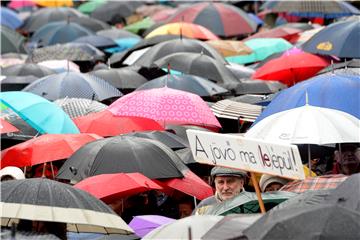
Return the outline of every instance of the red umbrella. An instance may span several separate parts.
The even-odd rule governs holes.
[[[101,200],[108,203],[113,201],[114,199],[132,195],[143,192],[151,190],[162,190],[163,188],[152,180],[140,173],[116,173],[114,174],[103,174],[90,177],[85,179],[73,186],[77,188],[85,191],[91,194]]]
[[[1,152],[1,168],[8,166],[14,166],[19,167],[32,166],[38,164],[49,162],[56,160],[65,159],[71,156],[74,152],[87,143],[102,138],[95,134],[45,134],[22,143],[13,146],[2,151]]]
[[[138,131],[145,131],[156,130],[163,131],[165,130],[159,123],[152,119],[142,117],[130,116],[115,116],[111,111],[105,110],[100,112],[94,113],[84,116],[73,119],[74,122],[82,133],[95,133],[101,136],[107,137],[108,136],[114,136],[131,132]]]
[[[254,73],[252,77],[253,79],[272,80],[276,80],[281,82],[289,86],[293,85],[298,82],[302,81],[314,76],[318,72],[325,67],[327,67],[330,63],[329,61],[319,56],[304,52],[299,53],[282,55],[281,57],[271,60],[262,66]]]
[[[276,28],[262,31],[255,34],[245,39],[244,41],[251,39],[258,38],[282,38],[288,41],[293,44],[296,42],[299,37],[299,35],[302,31],[303,30],[293,28],[285,27],[278,27]]]
[[[0,119],[0,134],[8,133],[12,132],[16,132],[20,130],[18,129],[14,126],[9,123],[5,120],[1,118]]]

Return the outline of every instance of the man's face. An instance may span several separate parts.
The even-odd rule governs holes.
[[[359,151],[360,151],[360,149],[358,148],[356,149],[346,149],[341,152],[340,158],[339,160],[341,172],[346,175],[350,175],[358,172],[359,171],[360,161],[358,154],[355,153]]]
[[[183,218],[191,215],[193,210],[191,204],[187,203],[180,203],[179,206],[179,214],[180,218]]]
[[[242,189],[244,184],[244,180],[242,178],[233,176],[216,176],[215,179],[215,186],[217,193],[218,191],[219,197],[223,200],[227,200],[232,198],[240,193]]]

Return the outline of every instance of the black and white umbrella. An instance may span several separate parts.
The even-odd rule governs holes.
[[[62,98],[64,99],[59,99],[54,101],[57,105],[61,107],[71,118],[74,118],[87,115],[91,113],[98,112],[99,112],[108,107],[104,104],[94,100],[82,98]]]

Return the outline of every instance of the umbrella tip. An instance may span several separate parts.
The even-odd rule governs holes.
[[[76,168],[74,167],[69,167],[70,170],[72,174],[77,175],[77,171],[78,172]]]

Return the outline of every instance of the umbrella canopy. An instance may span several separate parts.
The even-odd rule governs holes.
[[[248,228],[244,230],[242,237],[247,237],[247,239],[277,239],[281,238],[302,239],[317,239],[321,236],[327,239],[333,239],[344,238],[355,239],[360,237],[358,229],[360,226],[360,213],[353,211],[347,209],[339,206],[335,206],[327,204],[312,206],[304,208],[300,208],[284,209],[268,212]]]
[[[116,116],[108,110],[105,110],[100,112],[90,114],[86,116],[80,117],[75,118],[74,121],[80,130],[80,132],[87,133],[95,133],[101,136],[105,137],[118,135],[136,131],[147,131],[156,130],[161,131],[165,129],[158,123],[155,120],[147,118],[130,116]]]
[[[181,52],[179,53],[174,53],[156,60],[153,65],[163,68],[170,67],[170,68],[184,73],[193,75],[215,81],[218,83],[235,82],[233,83],[239,82],[232,72],[221,62],[219,62],[209,56],[202,53]]]
[[[32,127],[26,122],[24,120],[14,113],[12,114],[8,114],[3,117],[5,120],[14,126],[18,129],[19,129],[19,132],[15,132],[4,134],[0,137],[4,140],[3,144],[4,143],[8,140],[12,141],[13,139],[15,143],[9,146],[15,145],[14,144],[23,142],[24,141],[31,139],[36,136],[38,135],[38,131],[36,130]]]
[[[163,225],[172,223],[177,220],[174,219],[158,215],[140,215],[134,217],[129,224],[129,225],[134,231],[137,236],[142,237],[143,237],[150,232],[155,229]]]
[[[87,36],[94,35],[95,33],[75,23],[62,21],[57,22],[49,23],[36,30],[32,36],[30,41],[42,47],[56,44],[61,43],[66,43],[71,42],[76,39],[83,36]]]
[[[97,101],[83,98],[70,98],[64,97],[66,98],[55,100],[54,103],[55,103],[60,107],[72,118],[74,118],[87,115],[91,113],[99,112],[107,108],[107,105],[101,103]]]
[[[245,39],[245,41],[256,38],[282,38],[290,42],[291,43],[295,43],[297,40],[299,35],[302,31],[302,30],[294,28],[280,26],[269,30],[262,31],[252,35],[249,37]]]
[[[170,23],[161,26],[148,33],[145,38],[150,38],[159,35],[164,35],[169,34],[174,35],[178,35],[182,36],[183,35],[189,38],[192,38],[204,40],[218,40],[219,38],[206,28],[200,25],[192,23],[180,22]]]
[[[205,27],[217,35],[223,37],[231,37],[239,35],[251,33],[255,32],[257,26],[256,22],[249,17],[245,12],[238,8],[226,3],[222,3],[205,2],[201,3],[192,4],[187,7],[178,10],[169,20],[169,22],[189,22],[201,25]],[[235,21],[237,24],[233,24]]]
[[[9,4],[7,5],[8,7],[16,10],[20,10],[21,12],[21,9],[32,8],[36,5],[35,4],[33,1],[29,0],[11,0]]]
[[[320,74],[337,71],[335,70],[345,70],[343,71],[350,70],[350,71],[353,70],[360,69],[360,59],[351,59],[353,60],[342,62],[336,63],[329,66],[320,71],[318,74]]]
[[[113,174],[102,174],[90,177],[85,179],[74,185],[74,187],[85,191],[89,193],[102,201],[111,203],[112,201],[123,197],[127,197],[135,194],[152,190],[162,190],[162,187],[151,180],[142,174],[138,173],[117,173]]]
[[[10,28],[12,29],[16,29],[22,25],[23,23],[23,21],[21,20],[16,12],[6,7],[1,7],[0,12],[0,24]]]
[[[64,7],[64,6],[68,7],[72,7],[73,5],[73,0],[32,0],[38,5],[44,7]]]
[[[95,9],[104,4],[107,0],[92,0],[85,2],[79,5],[77,9],[81,12],[85,14],[91,14]]]
[[[1,91],[5,92],[6,91],[20,91],[24,88],[29,84],[37,80],[39,78],[32,76],[8,76],[3,79],[0,82]]]
[[[120,98],[109,106],[108,110],[116,115],[123,116],[132,116],[145,117],[160,121],[164,124],[191,124],[218,128],[222,127],[205,102],[197,95],[190,93],[165,87],[163,88],[152,89],[146,90],[136,91],[126,95],[124,97]]]
[[[22,90],[25,91],[30,92],[38,95],[50,100],[55,100],[67,97],[74,98],[85,98],[100,101],[110,98],[122,96],[122,93],[118,90],[105,81],[97,77],[80,73],[72,72],[64,72],[66,73],[61,73],[42,78],[32,83]]]
[[[82,43],[89,44],[99,49],[103,49],[117,46],[116,42],[110,38],[98,35],[89,35],[87,36],[83,36],[75,39],[73,42],[78,43]]]
[[[31,166],[43,163],[57,160],[66,159],[69,157],[82,146],[87,143],[102,138],[94,134],[46,134],[39,136],[1,151],[1,168],[8,166],[15,166],[20,167]]]
[[[157,78],[145,83],[136,89],[139,90],[143,90],[147,89],[160,88],[166,86],[175,89],[193,93],[198,95],[202,97],[206,97],[223,94],[229,91],[206,79],[191,75],[183,74],[181,75],[170,75],[164,76]]]
[[[1,46],[0,48],[1,54],[10,53],[25,53],[24,45],[25,39],[24,37],[15,31],[7,27],[3,26],[1,26],[0,31]]]
[[[1,118],[0,119],[0,134],[15,132],[16,132],[20,130],[18,129],[14,126],[5,120]]]
[[[78,65],[71,61],[67,60],[45,60],[47,61],[42,61],[38,63],[38,65],[43,66],[49,68],[53,70],[57,73],[60,73],[68,71],[80,72],[80,69]]]
[[[37,95],[31,93],[25,92],[12,91],[0,93],[0,102],[10,108],[30,125],[34,128],[41,133],[52,133],[56,134],[63,133],[79,133],[79,131],[67,114],[62,111],[62,109],[55,104]]]
[[[137,172],[141,173],[150,179],[163,178],[184,177],[179,169],[175,161],[181,161],[173,151],[158,141],[136,137],[124,136],[119,136],[110,138],[102,139],[87,144],[81,148],[66,161],[59,171],[57,177],[61,179],[69,179],[78,181],[90,176],[108,173],[128,173]]]
[[[252,49],[252,53],[248,55],[244,55],[227,57],[226,58],[227,61],[236,63],[241,64],[246,64],[264,60],[266,58],[272,54],[275,53],[282,52],[291,48],[292,46],[290,43],[285,40],[281,38],[258,38],[254,39],[251,39],[245,42],[245,45]]]
[[[349,114],[338,110],[307,105],[306,105],[305,106],[279,112],[271,115],[263,119],[249,129],[245,134],[246,137],[261,139],[267,141],[280,141],[295,144],[317,144],[319,145],[335,143],[356,142],[360,142],[360,138],[358,134],[360,130],[360,120]]]
[[[151,27],[155,24],[155,21],[150,17],[146,17],[141,20],[131,24],[126,25],[124,28],[126,30],[136,34],[140,34],[141,31],[145,31],[147,29]]]
[[[229,100],[237,102],[252,104],[263,106],[265,106],[264,107],[268,105],[276,95],[276,94],[263,95],[253,94],[244,94],[246,95],[236,96],[238,97],[229,98]]]
[[[85,15],[73,8],[63,7],[59,7],[55,8],[44,8],[40,9],[32,14],[26,19],[25,20],[23,27],[22,25],[22,30],[31,33],[33,33],[44,25],[53,22],[61,21],[65,21],[70,18],[84,17]]]
[[[56,73],[55,71],[47,67],[36,64],[29,63],[26,63],[22,64],[14,65],[7,67],[3,68],[1,74],[7,76],[33,76],[39,78],[47,76]]]
[[[346,112],[360,119],[360,109],[357,107],[360,105],[360,101],[358,93],[360,88],[360,77],[355,75],[336,74],[328,74],[320,75],[303,82],[297,84],[280,92],[271,102],[268,106],[257,119],[255,123],[266,117],[275,113],[298,107],[304,106],[306,101],[306,93],[308,94],[311,105],[321,107],[335,109]]]
[[[46,221],[67,223],[69,231],[80,232],[95,232],[108,234],[111,233],[130,234],[134,232],[121,218],[106,205],[102,202],[84,191],[74,188],[70,185],[51,180],[44,178],[33,178],[29,179],[1,182],[1,207],[2,213],[1,218],[3,227],[11,224],[11,220],[20,219],[38,221]]]
[[[238,55],[246,55],[251,54],[252,50],[242,42],[241,41],[227,40],[212,40],[205,42],[217,50],[222,56],[226,57]]]
[[[209,216],[196,215],[180,219],[169,224],[164,225],[150,232],[141,239],[165,239],[171,236],[177,239],[188,239],[189,235],[189,230],[190,228],[192,239],[199,239],[218,222],[224,218],[221,216]]]
[[[302,45],[303,50],[308,52],[320,54],[325,55],[334,55],[338,57],[345,58],[360,58],[360,49],[356,46],[358,46],[358,34],[360,30],[360,24],[358,20],[348,20],[335,23],[328,26],[317,33],[310,39]],[[341,38],[333,37],[335,32],[338,36],[342,36]]]
[[[71,19],[70,17],[70,22],[76,23],[77,24],[81,26],[94,32],[112,28],[108,24],[99,20],[88,17],[75,17],[77,18],[72,17]]]
[[[136,38],[141,39],[141,37],[135,34],[130,32],[125,29],[124,29],[113,28],[109,29],[98,31],[95,33],[98,35],[110,38],[114,40],[124,38]]]
[[[268,62],[256,70],[256,71],[252,77],[254,79],[273,80],[277,80],[289,86],[293,85],[298,82],[305,80],[312,77],[322,69],[330,64],[329,60],[313,54],[302,52],[301,53],[291,54],[282,55],[281,57],[273,59]]]

